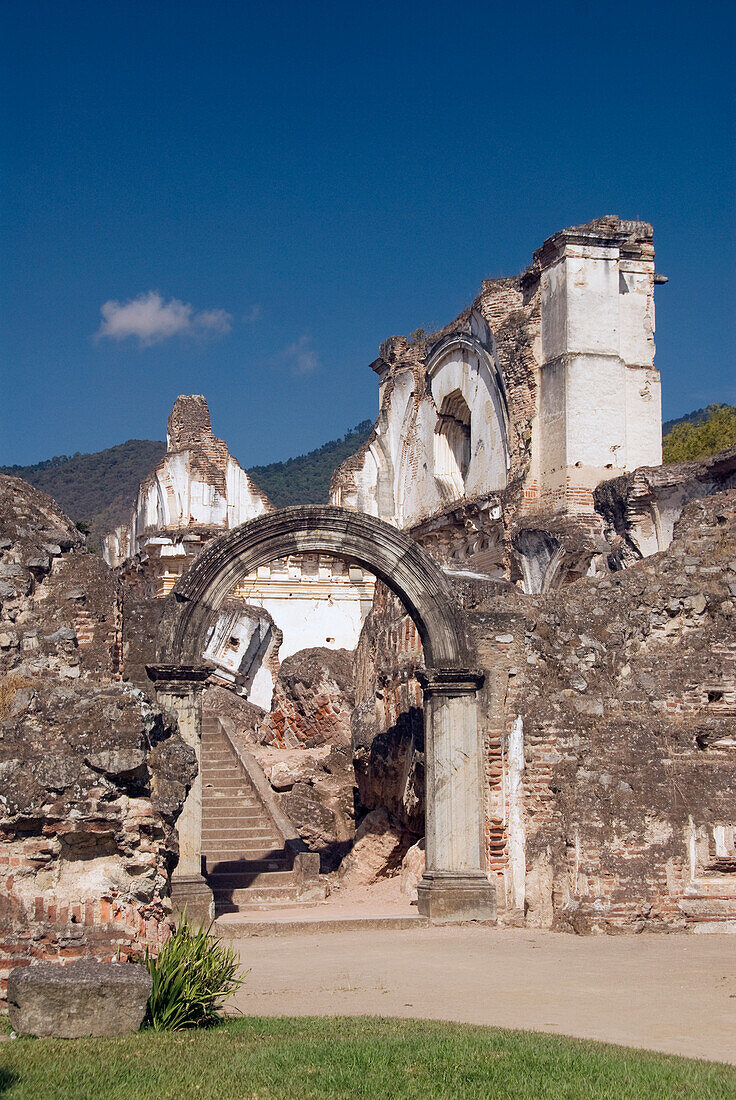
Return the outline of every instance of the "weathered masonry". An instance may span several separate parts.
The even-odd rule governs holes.
[[[396,593],[415,622],[423,643],[426,665],[421,675],[424,690],[427,752],[427,868],[419,890],[419,909],[435,920],[494,919],[496,897],[485,867],[482,762],[476,696],[484,678],[474,667],[463,620],[443,572],[425,552],[398,530],[373,518],[332,507],[292,508],[251,522],[212,542],[171,593],[162,619],[157,664],[149,669],[161,703],[177,711],[181,733],[200,757],[201,733],[200,690],[210,670],[200,662],[211,621],[239,578],[276,556],[317,552],[343,558],[369,569]],[[201,786],[195,781],[179,821],[180,860],[173,879],[173,895],[178,905],[206,913],[211,895],[201,872]]]
[[[695,931],[736,931],[736,781],[734,723],[736,692],[736,449],[682,466],[661,467],[659,376],[654,364],[654,287],[667,280],[655,274],[652,226],[608,217],[554,234],[535,254],[531,266],[518,277],[486,280],[473,304],[439,332],[388,339],[372,366],[378,376],[380,410],[372,436],[332,477],[332,502],[379,517],[405,531],[440,563],[462,610],[484,680],[478,694],[484,749],[486,868],[496,884],[499,916],[504,920],[579,931],[685,927]],[[358,783],[372,807],[378,797],[400,818],[418,818],[420,783],[402,788],[403,776],[421,774],[422,641],[391,592],[379,583],[356,653],[356,702],[352,727]],[[402,767],[370,777],[373,744]]]
[[[661,412],[659,372],[654,365],[654,286],[667,280],[655,274],[652,225],[607,217],[554,234],[534,255],[533,262],[520,276],[484,281],[478,298],[452,322],[435,333],[387,339],[372,367],[378,376],[380,411],[371,439],[334,473],[331,502],[373,515],[406,530],[443,561],[486,573],[497,571],[533,592],[600,568],[601,549],[593,493],[599,483],[640,467],[661,463]]]
[[[138,598],[165,597],[211,539],[252,519],[274,512],[274,506],[229,452],[226,443],[213,435],[207,402],[202,395],[179,395],[167,423],[167,454],[141,484],[129,521],[109,534],[102,545],[105,559]],[[321,646],[331,649],[354,649],[373,596],[374,578],[359,567],[313,553],[270,560],[236,586],[213,626],[205,657],[216,667],[212,680],[226,685],[268,711],[280,662],[306,646]]]

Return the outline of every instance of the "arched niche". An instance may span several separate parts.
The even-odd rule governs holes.
[[[477,495],[506,488],[509,463],[509,411],[502,374],[494,353],[492,336],[484,321],[473,313],[470,331],[449,333],[431,348],[426,364],[427,382],[437,413],[438,422],[435,431],[435,474],[445,497],[458,498],[464,495]],[[460,422],[464,424],[467,441],[467,460],[463,476],[459,477],[460,463],[448,474],[446,467],[450,462],[453,450],[460,452],[462,445]],[[442,435],[452,439],[449,447],[443,447],[441,440]],[[448,416],[459,422],[452,425]]]

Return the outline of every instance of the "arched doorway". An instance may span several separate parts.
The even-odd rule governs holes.
[[[354,561],[381,579],[398,595],[417,626],[424,648],[426,667],[419,676],[425,698],[426,778],[426,871],[418,892],[419,911],[434,920],[495,919],[495,893],[486,871],[483,808],[483,765],[476,696],[484,676],[471,667],[471,655],[463,620],[441,567],[403,532],[368,515],[330,506],[288,508],[246,523],[210,543],[168,596],[157,641],[157,664],[148,669],[162,703],[177,710],[182,733],[198,754],[201,737],[200,692],[209,670],[201,658],[210,622],[235,583],[268,561],[288,555],[319,552]],[[201,786],[195,781],[179,821],[180,861],[174,875],[178,904],[188,903],[191,913],[208,906],[208,888],[201,874]]]

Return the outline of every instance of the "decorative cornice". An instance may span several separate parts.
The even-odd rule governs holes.
[[[216,669],[213,664],[187,665],[160,664],[158,665],[146,665],[146,672],[159,690],[167,690],[174,693],[189,693],[202,690],[210,674]]]
[[[486,674],[480,670],[464,668],[419,668],[415,674],[426,696],[439,695],[445,696],[474,695],[482,687]]]

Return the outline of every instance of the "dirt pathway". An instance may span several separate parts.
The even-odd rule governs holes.
[[[564,1034],[695,1057],[736,1063],[736,936],[645,935],[612,937],[577,937],[569,935],[465,926],[395,930],[377,928],[321,934],[259,935],[233,941],[249,974],[234,1004],[243,1012],[254,1015],[374,1015],[432,1018]]]

